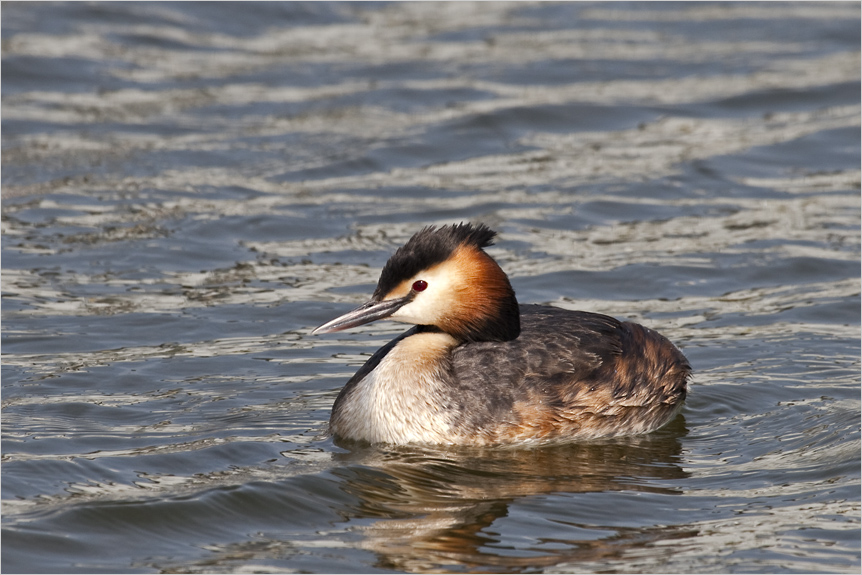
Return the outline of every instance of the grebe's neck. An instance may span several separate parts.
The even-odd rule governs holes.
[[[330,422],[332,432],[337,436],[377,443],[381,442],[397,444],[410,443],[444,444],[452,442],[451,427],[456,413],[439,408],[448,403],[450,395],[447,383],[451,377],[449,355],[458,342],[451,335],[438,331],[426,331],[421,327],[412,334],[402,338],[384,355],[373,369],[349,381],[336,400]]]
[[[450,304],[452,313],[445,316],[437,326],[461,341],[509,341],[517,338],[520,333],[520,313],[516,296],[507,276],[496,262],[482,250],[466,245],[456,250],[453,259],[462,278],[461,286]]]

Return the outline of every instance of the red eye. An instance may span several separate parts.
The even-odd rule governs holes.
[[[412,290],[418,292],[424,291],[428,286],[427,282],[423,280],[416,280],[412,285]]]

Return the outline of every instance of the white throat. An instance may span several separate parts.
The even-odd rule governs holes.
[[[340,437],[377,443],[451,443],[451,414],[440,410],[446,404],[444,379],[449,366],[448,361],[449,350],[458,343],[453,337],[444,333],[416,333],[400,341],[380,362],[345,398],[331,421],[332,431]]]

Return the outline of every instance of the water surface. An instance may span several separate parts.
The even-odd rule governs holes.
[[[777,4],[427,3],[4,3],[2,145],[2,568],[4,572],[523,572],[858,572],[860,565],[860,11],[858,3]],[[696,369],[690,397],[678,419],[649,436],[530,450],[338,446],[326,435],[330,407],[342,385],[372,352],[404,329],[384,322],[329,336],[310,337],[310,329],[366,300],[388,255],[423,225],[482,220],[501,233],[491,253],[509,274],[520,301],[607,313],[660,330],[681,348]]]

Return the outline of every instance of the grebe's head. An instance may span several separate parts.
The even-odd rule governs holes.
[[[329,333],[365,324],[380,319],[388,319],[425,326],[434,326],[462,341],[506,341],[516,338],[520,332],[520,321],[517,300],[508,278],[499,266],[482,248],[492,245],[496,232],[482,224],[462,224],[439,227],[428,226],[417,233],[393,254],[384,267],[371,300],[358,308],[315,329],[312,334]]]

